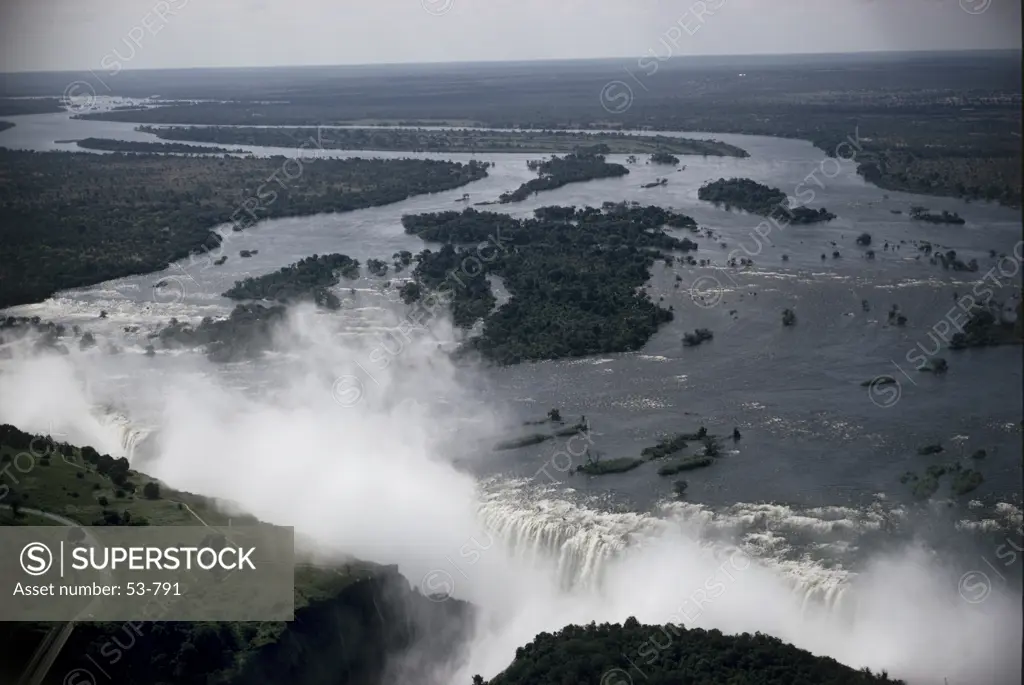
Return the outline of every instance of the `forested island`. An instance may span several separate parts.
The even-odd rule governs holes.
[[[259,219],[330,212],[342,212],[400,201],[413,195],[455,188],[487,176],[487,164],[405,159],[324,159],[204,157],[132,154],[95,155],[66,152],[31,152],[0,149],[0,228],[4,249],[0,262],[0,308],[44,300],[58,290],[85,286],[116,278],[162,270],[173,261],[218,248],[222,239],[211,229],[230,222],[239,231]]]
[[[689,629],[682,625],[643,625],[631,617],[621,624],[570,625],[555,633],[541,633],[527,645],[517,650],[515,661],[502,673],[486,683],[480,678],[473,685],[560,685],[586,683],[623,685],[631,682],[655,685],[713,684],[774,685],[903,685],[903,681],[890,679],[885,672],[875,675],[866,669],[858,671],[827,657],[819,657],[762,633],[726,635],[717,630]]]
[[[602,133],[588,133],[560,130],[530,131],[488,131],[465,129],[386,128],[378,127],[354,128],[321,128],[309,127],[277,128],[212,126],[208,127],[165,127],[139,126],[135,130],[154,135],[161,139],[222,144],[292,148],[311,138],[317,140],[321,149],[477,153],[484,152],[567,153],[581,147],[605,145],[608,154],[639,154],[656,151],[686,155],[749,157],[744,149],[711,139],[702,140],[664,136],[643,136],[612,132]]]
[[[946,224],[961,225],[965,224],[965,220],[956,213],[951,213],[947,210],[944,210],[940,213],[933,213],[924,207],[916,206],[911,208],[909,215],[913,219],[935,224]]]
[[[15,126],[15,124],[11,122],[5,121],[0,121],[0,132],[11,128]]]
[[[723,206],[727,211],[736,208],[761,216],[770,217],[782,222],[793,224],[809,224],[834,220],[836,216],[823,208],[816,210],[801,206],[793,208],[784,192],[745,178],[733,178],[708,182],[698,190],[698,198]]]
[[[197,327],[174,319],[157,333],[150,336],[152,342],[149,349],[154,350],[158,347],[165,349],[204,347],[208,357],[214,362],[232,362],[256,358],[272,348],[275,328],[286,318],[287,308],[283,305],[264,306],[256,303],[238,304],[228,317],[223,319],[204,318]]]
[[[1020,301],[1016,308],[1016,322],[1011,324],[1003,321],[1001,315],[1001,304],[996,302],[991,303],[992,306],[973,305],[967,310],[968,318],[959,331],[953,334],[949,343],[950,350],[959,350],[972,348],[1024,343],[1024,301]]]
[[[78,147],[85,149],[127,153],[165,153],[188,154],[250,154],[243,150],[230,150],[226,148],[192,145],[181,143],[166,143],[95,138],[90,137],[76,141]]]
[[[522,201],[536,193],[559,188],[571,183],[587,181],[602,178],[617,177],[629,174],[629,170],[623,165],[606,162],[604,156],[607,152],[607,146],[598,146],[579,150],[561,157],[554,156],[550,159],[528,162],[529,168],[537,172],[539,177],[523,184],[514,191],[503,193],[498,200],[502,204]]]
[[[356,278],[359,274],[359,261],[342,254],[313,255],[270,274],[247,278],[234,284],[223,296],[231,299],[272,300],[284,303],[303,301],[313,301],[317,304],[332,309],[340,309],[340,300],[328,289],[338,283],[341,277]]]
[[[680,160],[679,158],[667,151],[663,150],[659,150],[657,153],[652,154],[649,161],[655,164],[672,165],[674,166],[679,164]]]
[[[661,208],[608,203],[604,208],[547,207],[536,210],[534,219],[517,220],[507,215],[472,210],[406,216],[401,219],[407,233],[447,243],[440,251],[425,250],[415,257],[414,279],[423,286],[409,289],[411,303],[444,284],[459,324],[466,327],[483,317],[483,332],[469,344],[497,363],[513,364],[525,361],[638,350],[673,313],[655,304],[641,287],[650,279],[650,266],[673,251],[687,252],[698,248],[692,240],[675,238],[664,231],[665,226],[695,226],[693,219]],[[510,301],[491,313],[494,299],[486,275],[500,276],[511,295]],[[482,243],[488,243],[487,249],[475,249]]]

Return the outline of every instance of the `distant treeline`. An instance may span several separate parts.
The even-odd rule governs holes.
[[[80,148],[114,152],[151,153],[177,153],[200,154],[214,154],[245,153],[245,150],[230,150],[225,148],[217,147],[190,145],[182,143],[166,143],[139,141],[125,141],[113,139],[92,138],[91,137],[76,141]]]
[[[439,130],[399,128],[271,128],[238,126],[180,127],[162,127],[140,126],[135,129],[163,139],[224,144],[291,148],[312,138],[323,149],[341,149],[428,152],[493,152],[568,153],[578,148],[599,145],[607,146],[608,153],[644,153],[650,151],[691,155],[747,157],[748,153],[740,148],[714,140],[701,140],[668,136],[643,136],[612,132],[595,134],[560,130],[530,131],[485,131],[466,129]]]

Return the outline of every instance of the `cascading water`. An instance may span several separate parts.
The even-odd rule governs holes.
[[[174,487],[233,502],[267,521],[290,526],[327,549],[380,563],[396,563],[412,584],[455,559],[462,563],[453,595],[475,602],[487,618],[471,646],[466,672],[441,682],[467,682],[474,672],[489,677],[507,665],[517,649],[541,631],[594,620],[665,622],[736,632],[760,630],[856,667],[889,668],[894,675],[927,683],[982,673],[1006,674],[1019,615],[1011,604],[992,601],[978,608],[956,601],[956,583],[937,573],[934,556],[903,551],[875,560],[864,544],[902,524],[904,511],[877,501],[869,506],[804,508],[768,503],[710,507],[684,502],[665,503],[649,512],[628,512],[570,490],[496,478],[479,484],[450,463],[500,457],[467,448],[508,428],[461,383],[453,364],[430,344],[407,344],[393,353],[388,367],[365,374],[373,349],[332,329],[333,318],[299,310],[279,354],[262,365],[241,364],[215,369],[198,354],[152,359],[126,354],[112,363],[105,355],[27,356],[5,367],[0,394],[0,417],[30,431],[47,432],[48,420],[72,441],[125,457]],[[115,411],[99,412],[118,393],[104,391],[103,380],[116,372],[131,388]],[[488,534],[496,542],[472,569],[457,551]],[[331,392],[338,377],[360,378],[360,398]],[[251,392],[261,382],[274,392]],[[451,403],[436,411],[438,395]],[[984,631],[999,627],[995,640]]]

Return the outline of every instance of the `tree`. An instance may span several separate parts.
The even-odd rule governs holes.
[[[159,484],[154,481],[147,482],[143,489],[143,495],[148,499],[154,500],[160,498],[161,494]]]

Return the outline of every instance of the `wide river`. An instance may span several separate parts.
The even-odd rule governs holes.
[[[716,138],[749,151],[750,158],[682,157],[683,170],[646,164],[642,156],[625,177],[573,184],[514,204],[481,208],[525,217],[545,205],[599,206],[609,200],[664,206],[692,216],[715,236],[692,236],[714,267],[655,264],[649,291],[677,314],[640,352],[477,370],[475,383],[490,401],[522,420],[541,417],[554,406],[568,419],[583,415],[592,423],[594,447],[609,457],[634,456],[666,434],[707,426],[712,433],[742,432],[742,441],[725,440],[727,454],[710,468],[690,472],[685,507],[739,526],[750,535],[787,540],[787,546],[834,560],[907,523],[906,535],[921,535],[920,516],[948,518],[949,530],[987,530],[1000,537],[977,541],[959,563],[964,571],[993,565],[993,543],[1020,525],[1022,449],[1022,360],[1019,346],[937,352],[950,317],[957,319],[957,297],[970,292],[984,277],[1009,311],[1017,306],[1020,289],[1021,212],[1000,206],[885,191],[857,176],[854,162],[830,159],[806,141],[762,137],[678,132],[669,135]],[[462,188],[356,212],[269,220],[231,237],[225,265],[211,268],[184,262],[161,272],[62,293],[49,301],[13,308],[9,313],[80,325],[123,347],[118,373],[108,379],[131,407],[133,389],[175,373],[185,354],[144,355],[145,335],[173,318],[192,321],[229,313],[234,303],[220,296],[236,279],[271,272],[308,255],[341,252],[363,260],[431,247],[401,229],[404,214],[458,209],[464,192],[475,202],[490,200],[531,178],[526,154],[431,154],[325,151],[320,156],[409,157],[493,161],[490,177]],[[826,207],[839,218],[827,224],[774,228],[765,239],[754,234],[759,218],[699,201],[698,187],[721,177],[747,177],[793,194],[799,186],[816,192],[811,207]],[[576,508],[558,510],[563,519],[588,508],[647,512],[671,496],[671,481],[649,464],[628,473],[591,478],[545,470],[568,488],[560,496]],[[41,150],[74,150],[75,145],[56,141],[89,137],[154,140],[130,124],[74,120],[65,114],[9,117],[17,126],[0,133],[0,146]],[[938,494],[942,507],[915,504],[900,476],[909,470],[920,474],[937,458],[918,456],[917,447],[938,441],[954,459],[983,448],[989,456],[976,464],[986,481],[969,496],[950,499],[946,483]],[[536,479],[558,447],[549,442],[473,462],[480,475]],[[365,277],[338,290],[349,306],[337,316],[350,316],[381,297],[381,279]],[[981,265],[977,273],[945,271],[916,249],[924,240]],[[913,205],[960,213],[966,225],[932,225],[908,217]],[[947,375],[918,372],[914,360],[936,354],[950,362]],[[711,328],[715,339],[698,347],[683,347],[680,337],[698,327]],[[232,364],[217,372],[243,385],[256,373],[252,364]],[[726,268],[727,254],[744,248],[755,262],[751,268]],[[898,385],[868,389],[861,382],[891,373]],[[854,240],[864,231],[873,237],[874,260]],[[891,325],[887,313],[895,304],[907,318],[906,326]],[[246,148],[256,154],[296,156],[292,149]],[[802,540],[810,533],[841,543],[828,548]],[[782,327],[781,312],[789,307],[797,313],[796,327]],[[1014,559],[1006,581],[1018,586],[1021,564]],[[667,175],[668,185],[644,190],[641,185]],[[368,393],[374,390],[371,372],[358,381]],[[238,250],[259,251],[250,259],[238,258]],[[151,286],[162,279],[171,284],[161,292]],[[145,425],[146,416],[132,416],[131,425]],[[626,155],[612,155],[609,160],[625,164]]]

